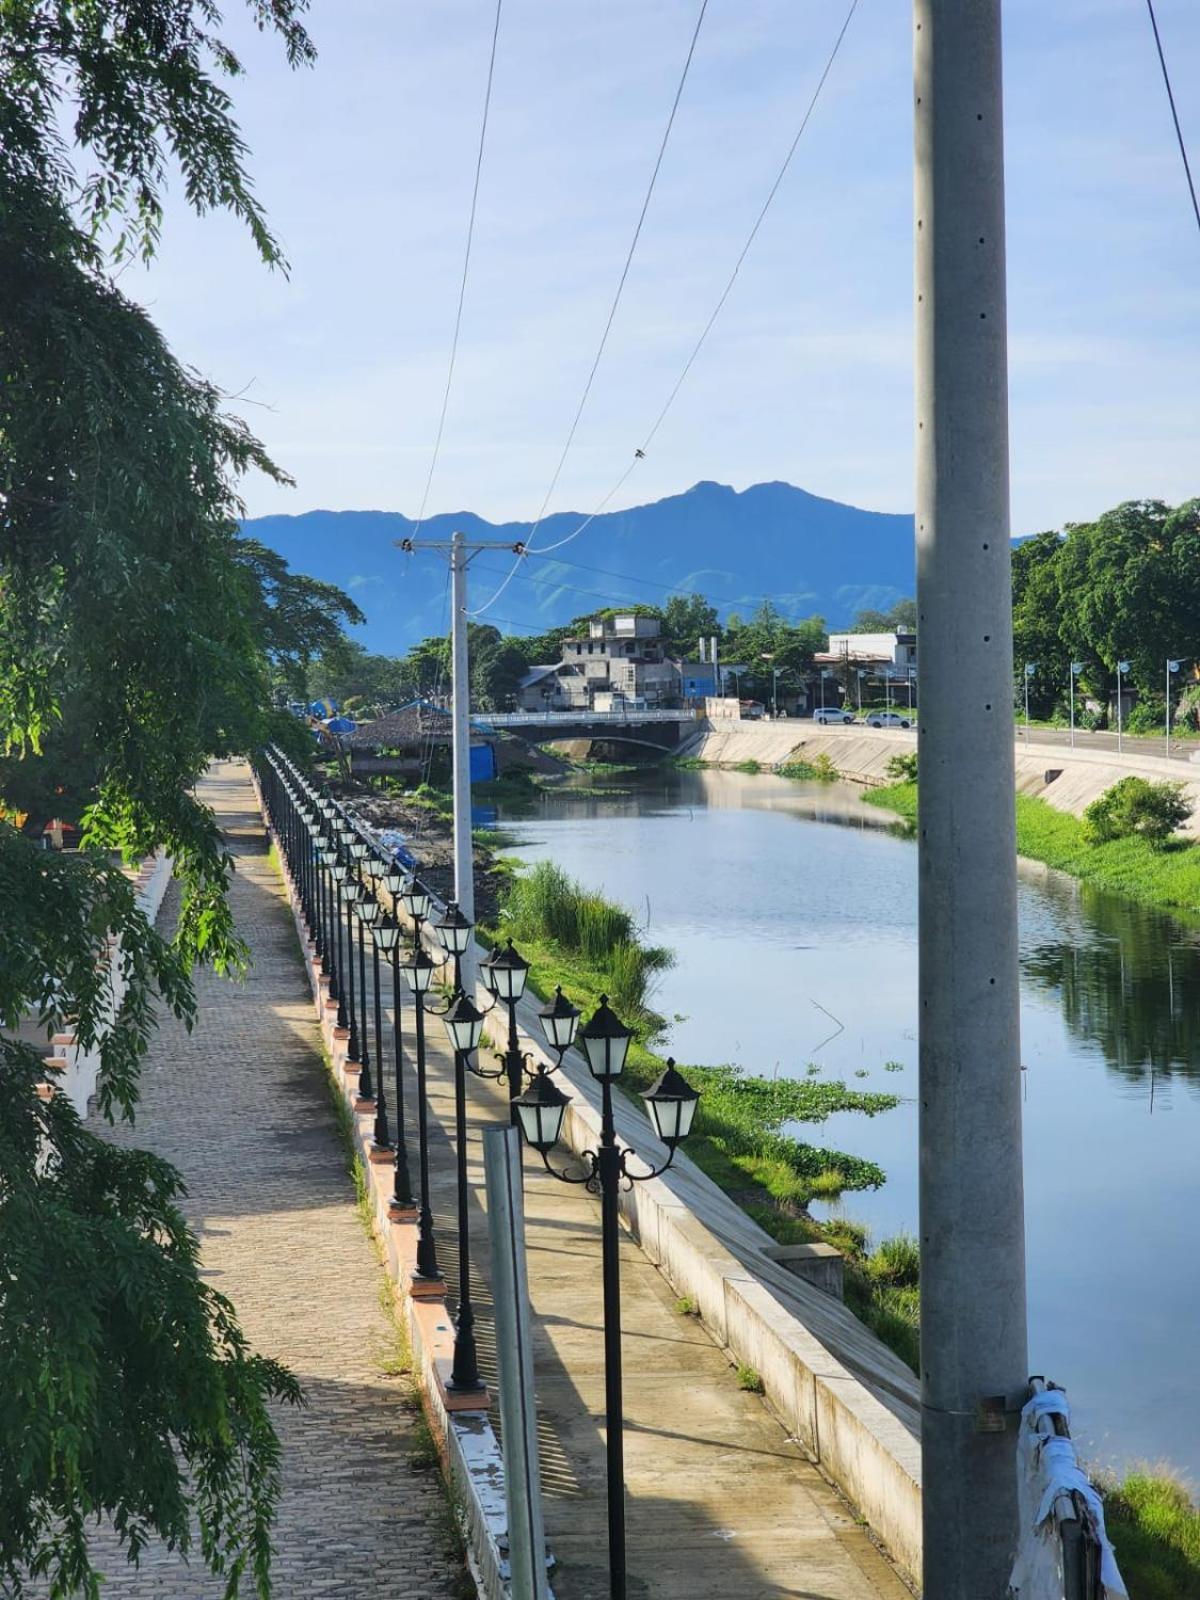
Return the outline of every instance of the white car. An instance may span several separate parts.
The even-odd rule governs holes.
[[[871,728],[882,728],[887,727],[908,729],[911,725],[911,720],[895,712],[875,712],[870,714],[864,719]]]
[[[817,708],[813,713],[813,720],[820,725],[848,725],[854,722],[854,715],[845,709],[837,707]]]

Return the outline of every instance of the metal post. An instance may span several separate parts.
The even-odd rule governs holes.
[[[368,1033],[364,939],[365,925],[352,904],[349,909],[358,926],[358,954],[360,993],[359,1021],[360,1067],[358,1090],[359,1099],[374,1100],[375,1096],[370,1070],[370,1055]],[[353,949],[351,955],[351,990],[353,999]],[[354,1024],[352,1016],[352,1038]]]
[[[916,419],[918,608],[922,655],[919,848],[920,1188],[924,1600],[1003,1600],[1017,1536],[1015,1425],[1027,1378],[1017,939],[1005,268],[1000,0],[914,0],[915,92]]]
[[[1118,754],[1123,750],[1123,662],[1117,661],[1117,709],[1118,731]]]
[[[415,1278],[420,1283],[440,1282],[442,1276],[437,1259],[430,1194],[425,1025],[424,997],[419,992],[414,995],[417,1062],[417,1083],[420,1186]],[[416,921],[416,947],[420,949],[420,922]]]
[[[454,532],[451,543],[453,826],[453,847],[456,902],[469,921],[475,922],[471,811],[469,720],[470,695],[467,628],[467,555],[463,533]]]
[[[1073,661],[1069,666],[1070,715],[1070,744],[1073,749],[1075,745],[1075,716],[1074,711],[1076,670]]]
[[[1172,676],[1179,671],[1181,666],[1181,660],[1168,658],[1166,662],[1166,758],[1170,760],[1171,716],[1171,700]]]
[[[509,1557],[513,1600],[545,1600],[548,1593],[544,1526],[541,1492],[525,1240],[519,1132],[513,1128],[488,1129],[483,1136],[489,1232],[492,1248],[494,1300],[503,1434]]]
[[[454,1057],[459,1279],[458,1302],[455,1315],[452,1370],[447,1388],[458,1393],[479,1393],[485,1388],[479,1372],[474,1329],[474,1316],[470,1288],[469,1190],[467,1170],[466,1071],[466,1051],[455,1050]]]
[[[374,1030],[375,1044],[376,1105],[373,1132],[373,1148],[378,1151],[392,1150],[387,1110],[382,1037],[382,1005],[380,989],[379,955],[378,948],[372,935],[372,959]],[[360,940],[363,933],[360,927]]]
[[[392,950],[393,1029],[395,1101],[394,1116],[396,1129],[394,1181],[391,1208],[399,1213],[411,1212],[414,1205],[408,1161],[402,1063],[402,1005],[399,966],[400,942],[398,938]],[[417,1005],[421,1007],[421,997],[417,995]],[[382,1065],[376,1070],[382,1072]]]
[[[623,1446],[623,1409],[619,1247],[619,1214],[620,1152],[615,1136],[610,1079],[602,1079],[602,1130],[596,1165],[601,1191],[602,1265],[604,1329],[608,1534],[611,1600],[626,1600],[626,1569]]]

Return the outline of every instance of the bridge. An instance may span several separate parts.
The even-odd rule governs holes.
[[[609,712],[577,711],[527,711],[472,717],[473,725],[478,729],[510,732],[535,745],[568,740],[585,740],[632,745],[661,752],[675,750],[698,728],[700,719],[697,713],[689,710],[646,709]]]

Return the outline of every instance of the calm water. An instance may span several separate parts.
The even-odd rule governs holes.
[[[1030,871],[1020,889],[1027,1231],[1031,1366],[1069,1388],[1077,1432],[1094,1463],[1166,1459],[1200,1479],[1200,1407],[1196,1329],[1200,1323],[1200,1160],[1200,931],[1054,875]],[[639,910],[650,940],[672,946],[678,958],[655,994],[657,1009],[673,1017],[669,1046],[683,1062],[737,1062],[753,1073],[802,1075],[810,1061],[856,1088],[898,1093],[901,1106],[873,1119],[849,1113],[802,1132],[806,1139],[873,1158],[889,1173],[881,1190],[846,1195],[843,1208],[878,1236],[916,1229],[916,849],[889,831],[850,786],[803,785],[764,774],[657,771],[611,779],[628,793],[547,795],[532,813],[506,810],[501,819],[527,861],[551,858],[589,886]]]

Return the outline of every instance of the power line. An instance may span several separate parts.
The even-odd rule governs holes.
[[[775,199],[811,119],[860,1],[852,0],[849,6],[797,131],[737,258],[732,271],[710,315],[648,432],[634,452],[633,459],[593,511],[562,539],[536,552],[528,549],[518,556],[504,581],[484,605],[472,614],[478,616],[504,592],[524,558],[530,554],[547,555],[578,538],[613,499],[631,475],[655,438],[710,334],[734,287],[742,266]]]
[[[1155,11],[1153,0],[1146,0],[1163,77],[1192,206],[1198,229],[1200,229],[1200,203],[1191,170],[1187,149],[1178,113]]]
[[[497,50],[497,46],[503,0],[497,0],[483,108],[463,264],[446,381],[432,456],[413,535],[418,532],[424,519],[442,443],[453,381],[462,322],[472,249]]]
[[[598,346],[555,469],[526,543],[527,548],[537,534],[560,478],[575,437],[601,362],[622,296],[661,168],[707,9],[708,0],[702,0],[682,70],[637,221]],[[486,603],[469,614],[480,616],[503,591],[507,584],[507,578]],[[615,486],[604,503],[618,491]],[[512,571],[521,560],[519,555]]]

